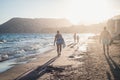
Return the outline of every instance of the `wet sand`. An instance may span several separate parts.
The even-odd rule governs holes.
[[[77,44],[72,44],[65,48],[62,53],[61,56],[57,57],[56,52],[55,50],[48,52],[39,56],[38,57],[37,59],[29,63],[15,66],[15,67],[1,74],[0,75],[0,80],[15,80],[13,79],[20,80],[120,80],[120,42],[116,42],[110,46],[110,53],[108,54],[104,54],[102,50],[102,45],[98,43],[98,38],[90,38],[87,42],[83,44],[83,49],[81,49],[81,45]],[[85,47],[87,49],[84,49]],[[24,74],[25,73],[27,74]]]

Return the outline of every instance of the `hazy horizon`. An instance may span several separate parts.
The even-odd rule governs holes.
[[[119,15],[120,13],[120,4],[119,6],[120,1],[118,0],[89,0],[91,1],[85,0],[43,0],[45,1],[41,0],[1,0],[0,3],[0,14],[1,12],[0,20],[0,24],[1,24],[7,21],[12,18],[16,17],[25,18],[65,18],[69,20],[74,24],[90,24],[102,22],[116,15]]]

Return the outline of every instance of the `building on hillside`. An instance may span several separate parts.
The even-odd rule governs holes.
[[[109,31],[110,31],[111,34],[113,38],[119,38],[120,40],[120,15],[118,16],[116,16],[108,20],[107,25],[109,26],[107,26]]]

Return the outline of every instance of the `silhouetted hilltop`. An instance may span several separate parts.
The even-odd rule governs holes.
[[[50,30],[46,30],[46,29],[55,28],[63,27],[67,27],[73,25],[66,19],[61,19],[47,18],[39,18],[35,19],[23,18],[13,18],[3,24],[1,25],[0,26],[0,33],[40,33],[48,31],[51,32]]]

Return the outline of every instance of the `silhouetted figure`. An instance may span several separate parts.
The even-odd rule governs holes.
[[[79,35],[77,35],[77,43],[79,43]]]
[[[77,36],[75,32],[73,36],[74,40],[74,43],[76,43]]]
[[[62,45],[65,46],[65,43],[63,38],[59,31],[58,30],[56,36],[55,34],[54,44],[55,46],[55,42],[57,46],[57,50],[58,56],[61,55],[62,47]]]
[[[106,50],[107,52],[108,54],[109,52],[109,47],[111,40],[111,36],[107,29],[106,28],[105,26],[104,29],[101,33],[100,36],[100,42],[102,42],[103,46],[103,47],[104,54]],[[107,48],[108,49],[106,49],[106,48]]]

